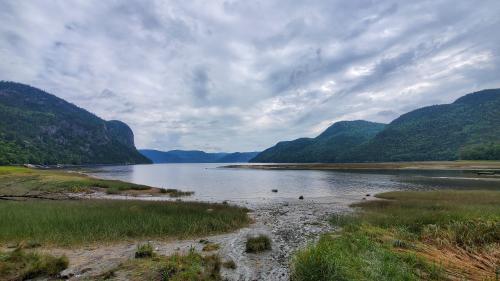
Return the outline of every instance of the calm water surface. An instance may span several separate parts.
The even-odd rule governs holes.
[[[84,169],[84,172],[100,178],[120,180],[163,188],[172,188],[195,192],[191,199],[210,201],[230,200],[235,201],[267,201],[296,199],[301,195],[309,199],[331,198],[350,201],[363,197],[367,194],[373,194],[386,191],[395,190],[428,189],[440,188],[476,186],[480,185],[477,180],[463,180],[473,175],[458,171],[439,172],[413,171],[377,172],[341,171],[287,170],[262,170],[218,168],[226,164],[203,163],[199,164],[165,164],[93,167]],[[278,193],[273,193],[271,189],[278,189]]]

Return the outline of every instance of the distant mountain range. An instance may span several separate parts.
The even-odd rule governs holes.
[[[492,89],[477,92],[463,96],[451,104],[437,105],[425,107],[404,114],[387,125],[365,121],[344,121],[333,124],[324,132],[314,139],[306,138],[298,139],[293,141],[281,142],[257,155],[251,162],[273,162],[277,163],[296,162],[373,162],[396,161],[418,161],[472,159],[492,159],[500,160],[500,89]]]
[[[201,151],[196,150],[190,151],[181,150],[161,151],[155,150],[143,149],[138,151],[146,157],[153,161],[153,163],[244,163],[255,157],[259,152],[245,152],[223,153],[225,152],[217,153],[209,153]]]
[[[29,163],[34,164],[125,164],[150,163],[151,161],[139,153],[134,146],[134,136],[132,130],[124,123],[120,121],[106,121],[87,111],[39,89],[19,83],[0,81],[0,165]]]

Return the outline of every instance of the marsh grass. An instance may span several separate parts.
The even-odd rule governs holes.
[[[448,190],[443,191],[409,192],[393,192],[376,195],[383,200],[366,201],[355,205],[357,213],[333,216],[330,222],[343,228],[339,235],[324,235],[318,243],[298,252],[293,261],[292,280],[445,280],[449,279],[482,280],[494,279],[500,248],[500,191],[458,191]]]
[[[154,193],[165,194],[174,197],[188,196],[194,193],[186,191],[180,191],[176,189],[165,189],[153,188],[149,186],[130,183],[117,180],[109,180],[99,179],[77,173],[64,171],[31,169],[20,167],[0,166],[0,195],[22,195],[28,193],[32,194],[49,193],[55,194],[60,193],[91,192],[97,189],[103,189],[108,194],[117,194],[129,192]]]
[[[72,201],[24,201],[20,202],[6,201],[0,201],[0,242],[8,243],[35,240],[44,246],[51,245],[57,245],[64,246],[97,242],[103,242],[122,241],[128,239],[138,239],[153,238],[157,239],[184,238],[225,232],[234,230],[248,224],[249,220],[245,209],[227,205],[189,202],[164,202],[112,200],[74,200]],[[206,210],[213,209],[212,213]]]
[[[138,245],[137,249],[135,253],[135,258],[150,258],[154,256],[155,254],[153,247],[150,243],[145,243],[147,244]]]
[[[202,251],[206,252],[219,250],[220,246],[219,244],[215,243],[210,243],[210,242],[206,244],[202,249]]]
[[[268,250],[271,250],[271,239],[267,236],[262,234],[255,237],[247,237],[246,248],[246,252],[249,253],[257,253]]]
[[[19,248],[18,248],[10,252],[0,252],[0,280],[25,280],[40,277],[53,277],[55,276],[68,267],[68,260],[65,256],[57,257],[41,254],[34,252],[26,252]]]
[[[185,281],[189,280],[196,281],[215,281],[222,280],[220,273],[221,265],[220,257],[216,255],[212,255],[204,256],[191,249],[187,254],[181,254],[177,253],[170,256],[156,256],[152,258],[130,260],[120,265],[116,268],[112,270],[112,274],[107,274],[107,276],[100,276],[99,280],[113,280],[114,277],[120,275],[126,275],[128,280],[146,280],[179,281]]]

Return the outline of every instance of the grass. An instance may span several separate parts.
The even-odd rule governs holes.
[[[184,238],[218,233],[232,231],[248,224],[249,220],[246,209],[227,205],[217,204],[186,202],[178,202],[107,200],[33,201],[0,201],[0,243],[18,243],[22,241],[36,241],[44,246],[51,245],[65,246],[101,242],[123,241],[129,239],[159,239]]]
[[[10,252],[0,252],[0,280],[25,280],[40,277],[56,277],[60,272],[68,267],[68,260],[65,256],[57,257],[49,255],[44,255],[33,252],[26,252],[19,248],[18,248]]]
[[[342,227],[342,231],[334,235],[330,234],[323,236],[318,243],[298,252],[293,261],[292,272],[292,280],[483,280],[495,280],[495,272],[498,268],[500,257],[500,191],[447,191],[408,192],[393,192],[377,195],[381,200],[368,201],[353,205],[359,209],[354,215],[335,216],[331,222]]]
[[[204,256],[192,250],[185,254],[181,254],[177,253],[170,256],[157,256],[150,258],[130,260],[122,264],[105,275],[101,276],[101,280],[113,280],[118,276],[124,277],[125,280],[146,280],[179,281],[213,281],[222,280],[220,273],[221,266],[221,262],[219,257],[215,255]]]
[[[201,250],[206,252],[219,250],[220,246],[219,244],[215,243],[208,243],[202,248],[203,249]]]
[[[224,268],[231,269],[236,269],[237,267],[236,263],[231,259],[229,259],[222,263],[222,265]]]
[[[270,238],[265,235],[258,235],[260,236],[253,237],[249,237],[247,238],[246,247],[246,252],[249,253],[257,253],[268,250],[271,250],[271,242]]]
[[[99,190],[103,190],[108,194],[133,193],[151,193],[158,194],[162,193],[174,197],[192,195],[192,192],[184,192],[174,189],[168,189],[162,192],[162,189],[115,180],[107,180],[90,177],[82,174],[63,171],[32,169],[22,167],[0,166],[0,195],[24,195],[28,193],[32,195],[44,194],[45,196],[56,195],[63,193],[88,192]]]
[[[146,244],[139,245],[135,254],[135,258],[150,258],[154,256],[155,254],[153,247],[150,243],[146,243]]]

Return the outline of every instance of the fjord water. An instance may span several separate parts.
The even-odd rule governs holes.
[[[469,172],[455,171],[336,171],[320,170],[269,170],[220,168],[226,164],[209,163],[195,164],[165,164],[93,167],[85,169],[85,173],[98,177],[108,179],[115,179],[163,188],[171,188],[196,192],[190,199],[209,201],[220,201],[224,200],[237,201],[260,202],[294,200],[302,195],[308,199],[327,199],[342,202],[350,202],[359,200],[368,194],[373,195],[380,192],[396,190],[428,189],[466,187],[485,185],[489,186],[492,183],[472,179],[473,174]],[[276,193],[271,189],[278,189]]]

